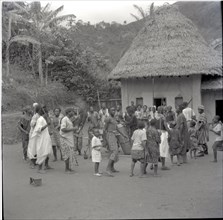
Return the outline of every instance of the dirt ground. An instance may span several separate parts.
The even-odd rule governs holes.
[[[223,217],[222,210],[223,205],[222,188],[222,152],[218,152],[218,163],[213,163],[209,162],[213,159],[213,154],[209,146],[209,155],[196,159],[189,159],[189,163],[180,167],[171,165],[169,159],[166,164],[172,168],[168,171],[164,171],[158,170],[162,177],[152,177],[152,171],[149,170],[148,178],[138,178],[139,170],[139,163],[135,168],[135,177],[129,177],[130,164],[131,160],[129,156],[120,156],[120,160],[116,165],[116,169],[121,171],[114,177],[97,177],[93,176],[93,165],[90,159],[84,160],[82,156],[78,156],[79,165],[76,169],[77,173],[69,175],[64,173],[64,163],[60,161],[49,163],[55,169],[44,174],[37,174],[35,170],[30,169],[28,164],[22,160],[22,153],[21,144],[3,146],[3,197],[4,213],[5,219],[109,219],[166,218],[202,218]],[[29,177],[38,178],[42,178],[43,184],[39,187],[35,187],[29,184]],[[107,158],[105,156],[100,166],[103,172],[106,168]]]

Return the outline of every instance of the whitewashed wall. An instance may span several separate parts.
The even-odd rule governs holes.
[[[197,115],[197,108],[201,103],[201,78],[199,74],[195,76],[183,77],[156,77],[154,81],[155,81],[154,92],[154,98],[160,98],[165,97],[166,99],[167,105],[171,105],[174,110],[175,106],[175,96],[182,95],[184,101],[189,101],[192,96],[193,100],[190,104],[194,110]],[[153,102],[152,91],[152,78],[147,79],[142,78],[136,79],[121,80],[122,88],[122,102],[123,112],[125,109],[132,101],[136,102],[136,98],[143,97],[143,103],[148,106],[152,106]]]
[[[222,92],[221,90],[205,90],[207,91],[202,91],[202,102],[205,107],[205,112],[208,119],[208,122],[212,122],[211,121],[213,117],[216,113],[216,100],[221,100],[223,99]]]

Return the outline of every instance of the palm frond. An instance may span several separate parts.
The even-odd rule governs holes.
[[[150,13],[150,16],[153,16],[154,12],[154,1],[150,6],[150,11],[149,9]]]
[[[36,39],[32,37],[24,35],[18,35],[12,38],[11,39],[9,42],[10,44],[14,42],[24,43],[28,43],[40,45],[41,43]]]
[[[52,24],[59,23],[60,23],[69,19],[75,19],[76,17],[76,16],[72,14],[67,14],[69,15],[65,15],[57,17],[51,20],[44,24],[43,28],[45,28]]]
[[[145,18],[146,16],[146,12],[142,9],[143,8],[139,6],[134,4],[133,6],[136,10],[137,8],[138,13],[140,14],[142,18]]]
[[[131,13],[129,14],[136,19],[138,21],[141,19],[137,16]]]
[[[46,13],[49,9],[51,5],[52,4],[48,3],[47,4],[42,10],[41,9],[42,13]]]
[[[15,2],[13,2],[14,6],[20,10],[28,15],[29,13],[26,9]]]
[[[57,14],[61,12],[63,10],[64,6],[60,6],[60,7],[53,11],[47,16],[45,20],[48,21],[52,19],[57,16]]]
[[[30,24],[29,20],[26,19],[22,16],[14,13],[10,13],[10,15],[14,21],[20,21],[26,24]]]

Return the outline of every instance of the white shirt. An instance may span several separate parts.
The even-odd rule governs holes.
[[[220,132],[218,131],[223,132],[222,129],[222,125],[219,123],[212,129],[216,132]],[[215,137],[215,141],[222,141],[223,139],[222,134],[218,135],[214,133]]]
[[[186,108],[181,112],[184,114],[184,115],[187,121],[192,120],[192,116],[195,116],[195,114],[193,110],[194,109],[192,109],[188,107]]]
[[[95,145],[96,146],[102,146],[101,140],[95,136],[93,136],[91,144],[92,149],[95,149]],[[100,147],[96,147],[98,148],[95,150],[100,150]]]
[[[133,134],[131,140],[132,138],[133,142],[132,150],[142,150],[144,149],[142,145],[142,142],[146,140],[147,140],[146,134],[146,130],[144,129],[139,129],[135,130]]]

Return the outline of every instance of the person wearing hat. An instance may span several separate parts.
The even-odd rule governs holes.
[[[27,160],[27,151],[29,139],[30,125],[30,123],[32,115],[32,110],[30,106],[25,106],[27,107],[23,108],[23,114],[18,123],[18,128],[21,132],[22,140],[23,156],[23,158],[26,162]]]
[[[209,136],[207,124],[207,118],[204,112],[204,107],[205,106],[202,105],[198,106],[198,110],[199,114],[196,126],[196,128],[198,132],[198,145],[200,145],[203,149],[203,153],[202,152],[200,152],[201,156],[204,153],[204,154],[208,154],[208,148],[207,143],[209,140]]]

